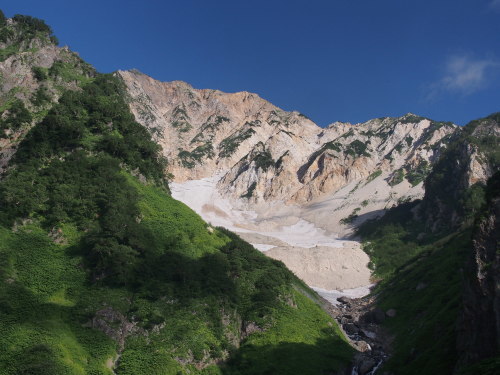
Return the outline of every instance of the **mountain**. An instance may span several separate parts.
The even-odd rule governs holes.
[[[251,208],[274,203],[301,206],[313,202],[329,200],[329,209],[337,211],[333,222],[322,228],[338,233],[349,233],[349,228],[341,220],[384,209],[402,200],[414,200],[423,196],[422,182],[457,126],[447,122],[437,122],[411,114],[396,118],[374,119],[362,124],[334,123],[323,130],[301,113],[283,111],[255,94],[244,92],[229,94],[214,90],[198,90],[183,82],[159,82],[137,71],[118,71],[118,75],[126,85],[130,108],[139,122],[149,129],[155,139],[163,148],[164,155],[169,161],[168,169],[176,182],[199,179],[220,175],[217,187],[221,194]],[[355,191],[375,180],[379,186],[376,198],[371,196],[371,191]],[[350,199],[338,201],[347,195]]]
[[[376,288],[377,304],[380,309],[397,311],[397,315],[383,324],[393,335],[393,352],[383,369],[400,374],[440,373],[445,374],[496,374],[499,370],[500,335],[497,328],[499,323],[498,288],[500,277],[498,270],[498,184],[500,173],[500,161],[498,151],[500,147],[500,115],[496,113],[484,118],[472,121],[453,137],[425,181],[425,195],[422,200],[402,204],[389,210],[381,219],[364,223],[357,232],[364,241],[364,248],[370,256],[375,274],[383,280]]]
[[[298,112],[286,112],[254,94],[199,90],[181,81],[159,82],[135,70],[102,75],[66,47],[59,47],[50,27],[36,17],[17,15],[7,20],[0,10],[0,336],[0,375],[27,374],[429,374],[497,374],[500,368],[498,218],[500,162],[500,117],[498,112],[460,127],[411,114],[375,119],[360,124],[334,123],[323,129]]]
[[[3,171],[0,183],[0,374],[172,374],[341,373],[350,369],[354,351],[342,335],[335,321],[322,309],[319,297],[281,263],[267,257],[229,231],[209,225],[189,208],[171,197],[165,173],[165,160],[147,130],[136,122],[125,101],[126,93],[122,81],[111,75],[98,73],[66,48],[59,48],[49,26],[39,19],[17,15],[7,20],[0,11],[1,62],[0,135]]]

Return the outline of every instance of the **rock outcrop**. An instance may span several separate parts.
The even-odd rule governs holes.
[[[465,276],[463,294],[463,307],[458,326],[457,348],[459,353],[458,368],[497,355],[500,348],[500,256],[499,252],[500,228],[500,174],[498,173],[491,180],[489,185],[490,197],[486,211],[477,224],[472,244],[473,244],[465,270]]]
[[[66,90],[79,90],[79,84],[95,74],[93,68],[67,47],[58,47],[54,39],[50,37],[49,32],[27,29],[25,25],[21,25],[13,19],[8,19],[4,28],[3,39],[0,40],[0,51],[4,52],[0,57],[0,175],[5,169],[9,161],[15,153],[17,146],[31,127],[45,114]],[[25,108],[31,115],[13,125],[13,121],[8,120],[18,116],[14,108]],[[16,51],[9,55],[3,51]]]
[[[137,71],[117,71],[126,86],[131,110],[138,121],[148,128],[162,148],[169,162],[169,170],[176,182],[220,175],[218,189],[224,197],[229,197],[251,208],[276,202],[303,207],[312,202],[331,200],[327,205],[330,212],[335,211],[335,222],[347,227],[354,221],[369,218],[402,200],[412,200],[423,197],[422,182],[457,127],[451,123],[433,121],[410,113],[398,118],[381,118],[358,124],[336,122],[323,129],[298,112],[286,112],[257,96],[248,92],[226,93],[215,90],[198,90],[183,82],[159,82]],[[367,190],[361,188],[374,182]],[[342,228],[334,228],[338,232],[343,232]]]

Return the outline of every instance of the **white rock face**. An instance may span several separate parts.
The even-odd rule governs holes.
[[[454,131],[456,126],[450,123],[442,123],[409,114],[399,118],[382,118],[355,125],[337,122],[323,129],[298,112],[285,112],[254,94],[246,92],[228,94],[215,90],[198,90],[183,82],[159,82],[137,71],[119,71],[117,75],[123,79],[130,97],[130,106],[137,119],[152,132],[170,162],[169,169],[176,182],[220,176],[217,187],[222,196],[231,198],[264,216],[274,217],[283,203],[294,207],[316,225],[341,235],[350,234],[351,226],[376,215],[401,200],[412,200],[423,196],[421,181],[445,144],[442,139]]]
[[[444,139],[457,128],[452,123],[440,123],[410,114],[397,118],[382,118],[355,125],[337,122],[323,129],[298,112],[285,112],[254,94],[243,92],[229,94],[214,90],[198,90],[183,82],[159,82],[137,71],[118,71],[129,95],[131,109],[137,120],[151,131],[169,161],[169,172],[175,175],[171,187],[173,196],[189,205],[207,221],[234,231],[268,255],[283,262],[300,277],[328,299],[339,294],[338,290],[351,290],[347,293],[367,292],[370,282],[369,257],[361,250],[359,242],[338,239],[352,234],[353,227],[366,220],[383,214],[384,210],[403,200],[414,200],[423,196],[422,180],[445,145]]]

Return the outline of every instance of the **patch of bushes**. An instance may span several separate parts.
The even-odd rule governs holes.
[[[390,186],[395,186],[402,182],[405,176],[405,173],[404,168],[400,168],[394,172],[391,178],[388,183],[389,183]]]
[[[255,134],[255,130],[251,128],[247,128],[247,129],[233,134],[222,141],[219,145],[219,156],[223,158],[230,157],[236,150],[243,141],[249,138],[254,134]]]
[[[413,186],[415,186],[424,181],[426,177],[427,177],[431,170],[431,166],[429,164],[426,160],[422,160],[415,168],[410,170],[405,176],[408,181]]]
[[[262,169],[262,170],[267,172],[268,168],[275,166],[275,162],[271,155],[269,151],[263,151],[258,153],[258,154],[254,156],[253,161],[254,162],[257,169]]]
[[[241,194],[241,198],[251,198],[256,187],[257,183],[255,182],[253,182],[249,187],[246,193],[242,195]]]
[[[350,143],[344,151],[345,154],[354,157],[364,156],[368,157],[370,156],[369,152],[365,151],[367,150],[367,144],[363,142],[358,140],[354,140],[354,141]]]
[[[382,172],[381,170],[377,170],[373,172],[367,177],[365,185],[369,184],[371,182],[382,174]]]

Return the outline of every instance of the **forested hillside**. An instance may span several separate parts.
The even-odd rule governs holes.
[[[43,21],[27,16],[17,16],[7,19],[0,13],[1,63],[4,72],[17,60],[30,78],[12,88],[5,85],[14,78],[4,75],[0,101],[2,150],[10,149],[0,184],[0,374],[191,374],[334,373],[348,368],[353,352],[340,334],[335,322],[314,302],[315,294],[280,263],[268,258],[230,232],[210,226],[186,206],[170,197],[164,170],[165,162],[147,130],[135,121],[124,99],[122,83],[112,75],[96,73],[79,59],[64,60],[73,53],[60,51],[50,28]],[[53,58],[41,62],[40,51],[53,51]]]

